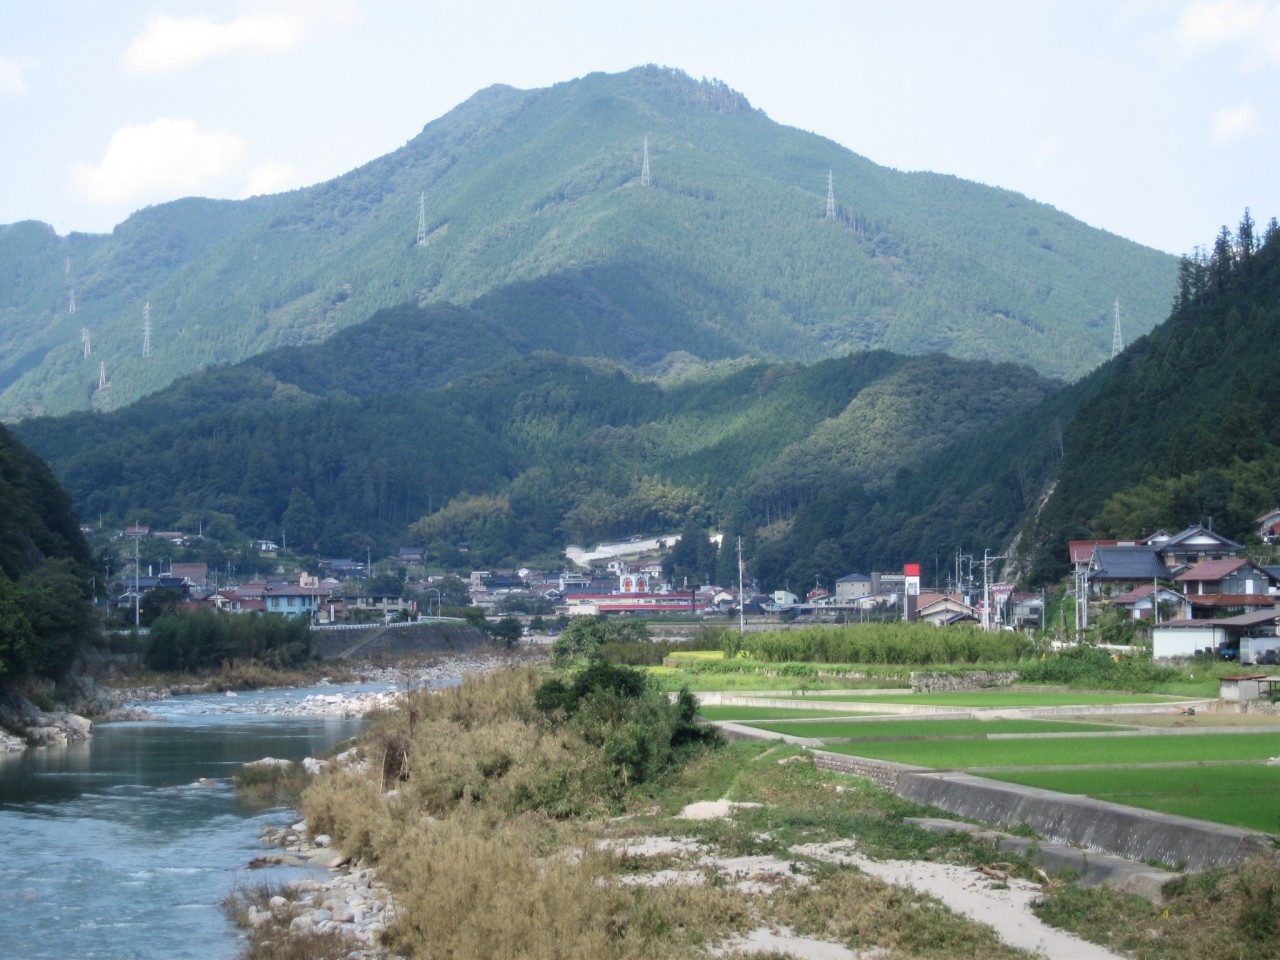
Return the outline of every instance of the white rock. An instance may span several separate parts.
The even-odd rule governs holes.
[[[326,834],[321,834],[313,838],[312,842],[315,847],[328,847],[331,843],[331,837]]]

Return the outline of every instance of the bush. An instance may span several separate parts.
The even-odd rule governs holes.
[[[1157,685],[1178,679],[1180,675],[1176,669],[1155,664],[1148,660],[1116,655],[1104,649],[1085,645],[1080,645],[1026,664],[1019,668],[1022,682],[1079,686],[1101,689],[1117,689],[1137,692],[1152,691]]]
[[[920,623],[892,623],[888,624],[856,624],[837,628],[817,627],[801,630],[747,634],[742,640],[741,649],[746,656],[764,662],[891,664],[915,666],[946,663],[1005,663],[1025,657],[1031,650],[1031,643],[1023,635],[1008,631],[985,631],[975,627],[939,627]]]

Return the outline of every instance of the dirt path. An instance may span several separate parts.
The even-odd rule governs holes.
[[[976,921],[992,926],[1006,944],[1036,953],[1050,960],[1125,960],[1121,956],[1043,923],[1031,912],[1031,904],[1041,893],[1040,886],[1026,881],[1011,878],[1006,884],[998,884],[970,867],[919,861],[875,861],[852,851],[851,844],[807,844],[792,849],[794,853],[857,868],[888,883],[911,888],[934,897],[956,912]]]

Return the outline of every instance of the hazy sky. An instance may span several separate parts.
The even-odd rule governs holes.
[[[1280,212],[1280,0],[933,0],[109,0],[0,0],[0,223],[39,218],[59,230],[107,231],[138,207],[188,195],[239,197],[324,181],[400,146],[428,123],[489,84],[541,87],[589,73],[655,63],[728,83],[776,121],[819,133],[878,163],[906,170],[933,170],[1019,191],[1101,228],[1177,254],[1208,244],[1223,223],[1234,227],[1247,205],[1260,223]]]

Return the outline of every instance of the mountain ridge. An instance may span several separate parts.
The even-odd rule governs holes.
[[[1075,378],[1104,358],[1110,342],[1110,304],[1121,296],[1131,336],[1151,327],[1163,314],[1175,271],[1175,259],[1095,229],[1021,195],[940,175],[891,171],[816,134],[777,125],[729,87],[646,66],[621,74],[592,74],[540,90],[486,87],[394,150],[324,184],[246,201],[181,200],[140,210],[108,235],[32,236],[32,227],[0,227],[0,277],[13,279],[15,294],[0,303],[0,417],[7,419],[79,409],[116,409],[204,366],[237,361],[276,346],[323,341],[381,309],[403,303],[483,303],[484,313],[520,333],[548,321],[566,301],[597,300],[595,347],[612,345],[615,359],[642,373],[660,368],[673,353],[712,361],[738,355],[808,361],[870,348],[1031,363],[1050,375]],[[151,303],[154,331],[152,356],[141,357],[142,305]],[[837,217],[823,218],[827,171],[835,172]],[[427,198],[427,244],[416,246],[418,196]],[[650,137],[652,186],[639,185],[644,137]],[[88,329],[93,350],[85,357],[80,329]],[[549,290],[554,281],[569,290],[568,300]],[[73,288],[79,309],[65,312]],[[112,385],[98,390],[100,368]]]

